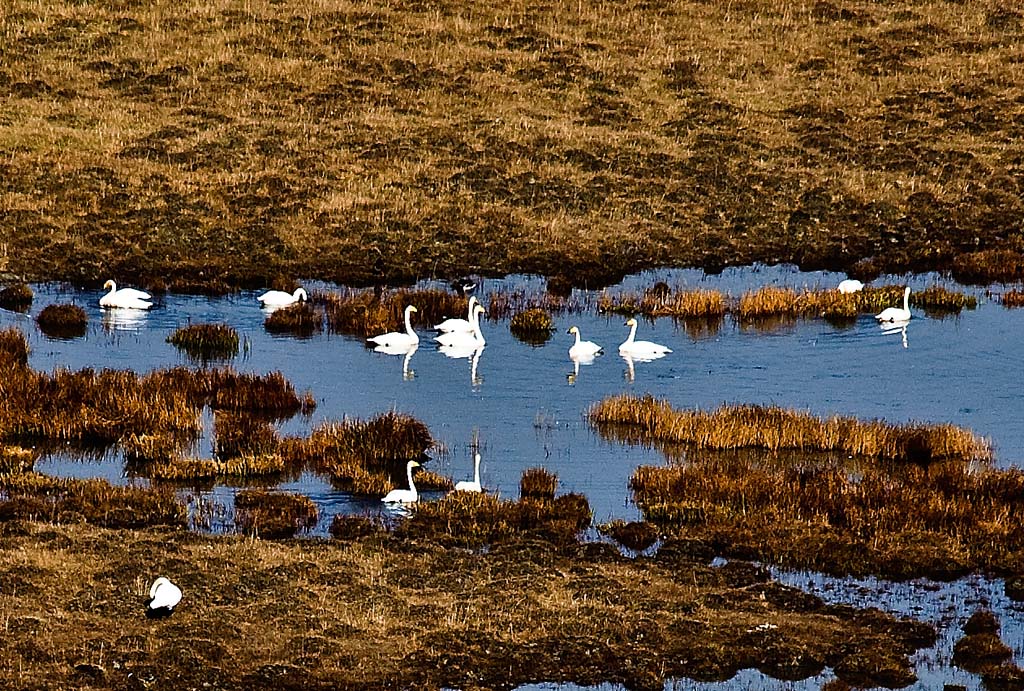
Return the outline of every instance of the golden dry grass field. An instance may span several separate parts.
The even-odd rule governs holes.
[[[466,273],[537,272],[592,286],[646,267],[790,261],[807,268],[848,268],[857,273],[936,269],[979,281],[1023,275],[1022,198],[1024,18],[999,2],[892,1],[547,2],[285,0],[73,1],[7,0],[0,15],[0,273],[31,279],[61,279],[94,286],[110,275],[181,290],[265,284],[279,277],[311,277],[363,284]]]

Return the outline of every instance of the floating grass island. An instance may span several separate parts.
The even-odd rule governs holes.
[[[229,360],[238,354],[240,341],[238,333],[235,329],[225,324],[193,324],[177,329],[173,334],[167,338],[167,342],[174,345],[194,359],[204,362],[215,360]]]

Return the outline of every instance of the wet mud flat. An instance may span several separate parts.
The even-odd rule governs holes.
[[[83,523],[60,525],[11,519],[0,523],[0,617],[6,624],[0,643],[0,680],[6,688],[225,688],[511,688],[530,681],[615,682],[639,689],[659,689],[673,676],[722,681],[748,666],[782,679],[803,679],[832,667],[839,679],[853,685],[900,687],[915,680],[908,656],[935,641],[930,625],[893,618],[878,611],[826,605],[816,598],[770,581],[765,571],[741,562],[710,568],[707,555],[683,541],[666,542],[656,557],[629,559],[607,544],[559,544],[525,535],[478,551],[376,532],[354,539],[264,541],[159,528],[111,530]],[[169,576],[185,592],[183,601],[168,619],[147,619],[143,604],[151,581],[157,574]]]

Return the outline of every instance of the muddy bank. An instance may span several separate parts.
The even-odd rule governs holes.
[[[37,4],[15,0],[0,18],[0,140],[7,155],[0,166],[0,274],[97,286],[110,276],[162,289],[214,291],[269,284],[279,276],[321,278],[348,284],[394,283],[432,275],[542,273],[593,287],[651,266],[701,266],[710,271],[755,261],[852,270],[857,275],[938,268],[973,281],[1024,277],[1023,92],[1016,76],[1024,17],[991,4],[819,2],[781,9],[766,0],[727,5],[691,2],[579,7],[562,4],[453,2],[380,7],[331,7],[257,0],[241,11],[187,2],[163,8],[109,2]]]
[[[83,524],[59,525],[14,521],[0,523],[0,617],[8,624],[0,645],[0,680],[6,688],[169,688],[272,689],[307,688],[507,688],[530,681],[619,682],[638,689],[660,689],[666,678],[729,679],[739,668],[754,667],[779,678],[801,679],[831,667],[841,679],[855,685],[900,687],[915,680],[907,655],[935,640],[931,626],[893,619],[877,611],[825,605],[818,599],[769,581],[763,571],[739,563],[711,569],[683,543],[669,544],[656,559],[627,560],[603,544],[560,548],[541,540],[513,540],[484,553],[441,547],[426,540],[401,540],[377,534],[354,541],[263,541],[158,529],[112,531]],[[143,604],[150,581],[161,573],[181,586],[185,599],[169,619],[146,619]]]

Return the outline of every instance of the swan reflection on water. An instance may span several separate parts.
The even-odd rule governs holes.
[[[462,343],[464,344],[447,345],[443,345],[438,348],[439,352],[452,359],[470,359],[470,380],[472,386],[477,387],[483,383],[483,378],[478,375],[478,366],[480,358],[485,346],[478,343]]]
[[[379,345],[373,348],[374,352],[395,356],[404,356],[403,361],[403,380],[409,381],[415,378],[415,371],[410,368],[410,362],[412,355],[418,350],[418,343],[409,346]]]
[[[904,349],[908,348],[907,328],[909,324],[909,320],[902,320],[904,321],[888,322],[879,324],[880,329],[884,335],[891,335],[900,334],[902,337],[902,344]]]
[[[127,309],[111,308],[109,309],[103,309],[101,321],[104,329],[108,331],[129,331],[138,332],[144,326],[148,312],[136,309]]]
[[[567,375],[567,380],[570,385],[574,385],[578,378],[581,365],[588,366],[594,364],[597,354],[570,356],[570,359],[573,363],[573,371]]]
[[[626,352],[620,351],[620,355],[626,363],[628,369],[624,374],[627,381],[632,382],[635,380],[635,363],[647,363],[665,357],[666,353],[648,353],[642,356]]]

